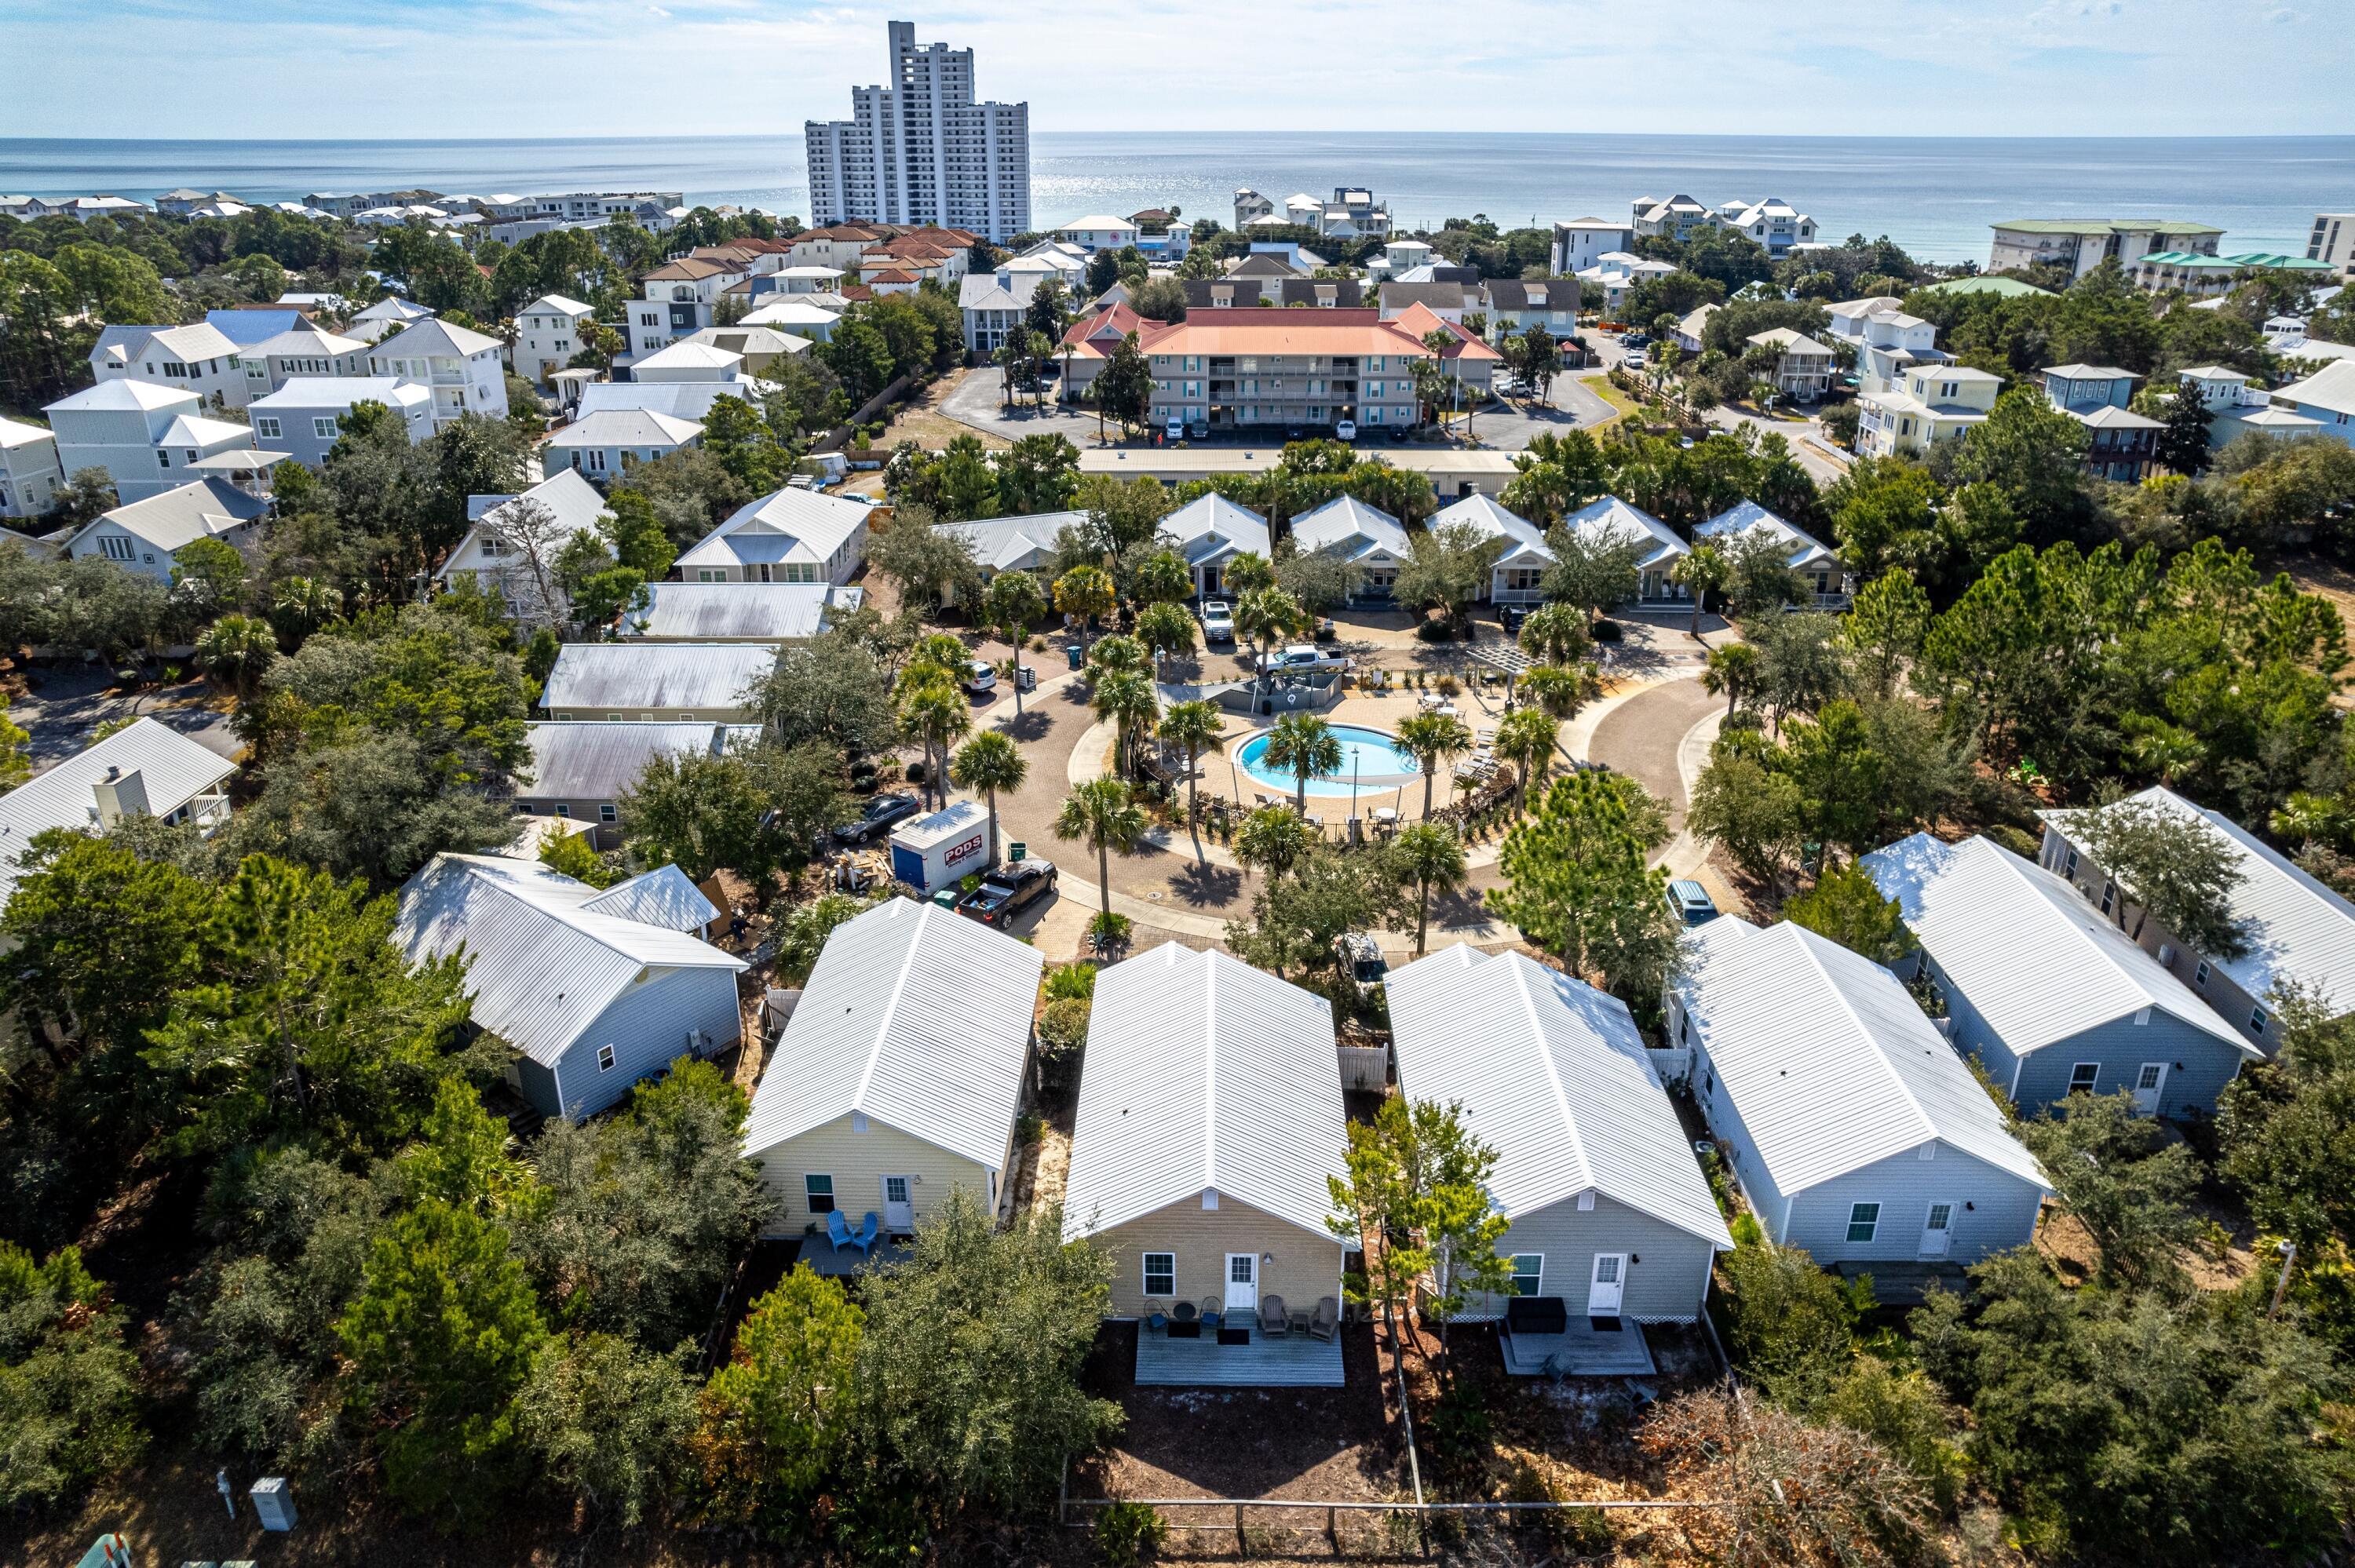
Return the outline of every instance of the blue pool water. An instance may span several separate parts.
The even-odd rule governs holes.
[[[1331,777],[1309,779],[1305,792],[1313,796],[1348,796],[1351,793],[1353,768],[1357,786],[1361,791],[1391,789],[1423,777],[1416,760],[1398,748],[1392,737],[1384,732],[1351,726],[1332,726],[1331,734],[1341,742],[1342,755],[1339,769]],[[1269,766],[1263,760],[1270,737],[1263,733],[1245,743],[1235,757],[1241,772],[1273,792],[1293,793],[1296,784],[1292,774]]]

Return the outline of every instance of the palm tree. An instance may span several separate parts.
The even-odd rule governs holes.
[[[1082,842],[1098,854],[1102,929],[1108,929],[1110,914],[1109,856],[1111,853],[1129,853],[1143,839],[1147,828],[1144,811],[1133,802],[1128,784],[1115,778],[1101,778],[1078,786],[1066,799],[1051,828],[1058,838],[1069,842]]]
[[[952,683],[938,678],[921,681],[904,691],[899,698],[898,716],[904,734],[921,742],[924,750],[926,782],[941,802],[946,801],[939,769],[934,764],[936,755],[944,761],[949,745],[971,730],[971,708],[962,692]]]
[[[1148,604],[1136,617],[1136,634],[1152,653],[1156,678],[1161,659],[1192,654],[1196,646],[1196,623],[1193,617],[1180,603],[1162,601]]]
[[[2165,722],[2136,715],[2128,717],[2124,726],[2126,735],[2122,755],[2137,767],[2157,775],[2162,786],[2172,789],[2182,774],[2195,768],[2207,758],[2206,747],[2191,733]]]
[[[1391,846],[1399,870],[1414,881],[1418,890],[1418,923],[1415,949],[1418,958],[1425,951],[1430,899],[1433,889],[1453,890],[1464,885],[1467,873],[1465,855],[1460,840],[1454,829],[1427,821],[1412,824],[1400,831]]]
[[[1043,619],[1049,608],[1047,599],[1036,577],[1026,570],[1001,571],[992,578],[984,596],[982,607],[985,619],[1002,632],[1014,650],[1016,670],[1015,693],[1017,716],[1021,714],[1021,656],[1028,628]]]
[[[258,619],[238,613],[222,616],[195,641],[195,662],[210,676],[237,692],[241,697],[250,695],[261,677],[277,656],[277,638],[269,624]]]
[[[1204,699],[1175,703],[1163,713],[1156,733],[1163,743],[1181,749],[1186,755],[1188,828],[1196,821],[1198,783],[1196,774],[1199,757],[1219,745],[1223,732],[1223,718],[1216,704]]]
[[[1233,853],[1246,866],[1261,870],[1272,880],[1281,876],[1305,857],[1316,842],[1316,836],[1298,813],[1289,807],[1279,805],[1254,810],[1237,832]]]
[[[1100,567],[1083,564],[1066,572],[1053,584],[1053,598],[1056,609],[1077,619],[1083,644],[1089,621],[1096,617],[1112,612],[1118,599],[1113,577]]]
[[[1695,545],[1689,552],[1678,559],[1671,569],[1671,577],[1692,590],[1692,608],[1688,635],[1697,638],[1706,594],[1722,589],[1731,577],[1732,561],[1722,547],[1713,542],[1705,540]]]
[[[960,788],[981,792],[986,799],[989,816],[989,863],[996,864],[999,859],[997,791],[1019,789],[1027,776],[1028,764],[1016,742],[1001,730],[990,729],[971,736],[957,751],[950,766],[951,779]]]
[[[1244,551],[1238,554],[1228,562],[1221,575],[1224,587],[1231,595],[1244,595],[1260,588],[1275,587],[1277,579],[1272,564],[1267,557],[1256,552]]]
[[[1497,753],[1514,764],[1518,773],[1517,810],[1525,810],[1532,784],[1539,782],[1555,753],[1560,722],[1541,707],[1525,707],[1505,716],[1499,725],[1496,746]]]
[[[1107,674],[1141,672],[1146,668],[1147,660],[1146,646],[1138,638],[1122,633],[1114,633],[1102,638],[1089,653],[1086,662],[1087,671],[1092,678],[1101,678]]]
[[[1142,728],[1152,724],[1157,713],[1157,701],[1152,682],[1142,671],[1124,669],[1107,672],[1095,679],[1091,705],[1099,719],[1114,721],[1117,728],[1116,758],[1123,771],[1134,767],[1134,736]]]
[[[1518,638],[1519,646],[1543,664],[1562,665],[1576,662],[1586,652],[1592,641],[1587,629],[1588,612],[1581,606],[1556,602],[1538,609],[1524,620]]]
[[[1279,719],[1271,729],[1262,758],[1269,766],[1293,773],[1295,779],[1295,810],[1305,816],[1305,783],[1310,777],[1327,777],[1338,772],[1343,758],[1342,745],[1324,718],[1310,714],[1293,714]]]
[[[1520,687],[1524,695],[1555,719],[1564,721],[1573,718],[1586,704],[1600,697],[1602,691],[1599,670],[1593,664],[1578,664],[1567,667],[1545,665],[1531,667],[1521,678]]]
[[[289,641],[297,642],[342,612],[344,597],[340,590],[319,579],[299,577],[285,578],[279,584],[271,612],[279,630],[292,632]]]
[[[1263,649],[1288,634],[1296,634],[1309,624],[1306,613],[1294,595],[1278,587],[1270,586],[1247,591],[1235,607],[1232,618],[1237,634],[1244,639],[1252,650],[1254,681],[1264,681],[1261,660]]]
[[[1713,695],[1722,694],[1728,697],[1727,717],[1737,712],[1743,691],[1751,685],[1756,671],[1758,654],[1750,644],[1737,642],[1712,649],[1709,654],[1706,667],[1700,678],[1705,691]]]
[[[1175,550],[1156,551],[1139,565],[1135,574],[1133,588],[1134,597],[1149,604],[1183,600],[1193,593],[1193,581],[1190,569]]]
[[[1433,811],[1435,778],[1447,762],[1472,750],[1475,737],[1462,720],[1449,714],[1419,714],[1401,721],[1394,735],[1401,748],[1415,758],[1425,777],[1424,819],[1428,819]]]

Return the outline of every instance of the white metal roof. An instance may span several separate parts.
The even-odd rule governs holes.
[[[130,377],[100,382],[81,391],[45,406],[44,412],[114,411],[131,410],[152,411],[182,407],[192,408],[201,406],[201,398],[197,393]]]
[[[703,433],[703,425],[652,409],[606,408],[589,413],[549,437],[545,445],[559,450],[684,446]]]
[[[566,708],[607,709],[618,713],[666,710],[717,713],[742,708],[749,688],[775,666],[776,650],[764,644],[628,643],[563,645],[545,687],[542,705],[551,710]]]
[[[581,906],[583,910],[684,933],[698,933],[719,916],[719,910],[677,864],[668,863],[612,885]]]
[[[55,440],[52,433],[47,429],[0,417],[0,450],[28,445],[43,440]]]
[[[754,641],[774,642],[806,640],[826,630],[831,610],[856,609],[863,599],[863,588],[820,584],[662,582],[647,585],[647,608],[624,612],[621,630],[625,641]]]
[[[1934,1139],[2029,1182],[2050,1187],[2032,1156],[2009,1133],[1995,1103],[1888,969],[1787,920],[1764,930],[1725,915],[1685,934],[1685,968],[1673,986],[1723,1091],[1731,1097],[1774,1184],[1788,1196]]]
[[[96,827],[97,803],[92,786],[105,779],[110,768],[138,773],[153,814],[166,816],[236,771],[236,764],[154,719],[143,716],[123,730],[43,771],[26,783],[0,796],[0,908],[13,894],[20,874],[19,858],[36,834],[51,829]]]
[[[464,358],[501,347],[498,339],[431,317],[417,322],[376,345],[374,352],[379,355],[418,355]]]
[[[1051,513],[933,524],[954,532],[972,546],[975,563],[992,572],[1034,567],[1043,556],[1050,558],[1062,528],[1084,526],[1089,514],[1084,510]]]
[[[1462,943],[1389,973],[1387,986],[1401,1092],[1420,1100],[1461,1104],[1466,1128],[1498,1154],[1489,1192],[1499,1212],[1516,1219],[1592,1190],[1729,1250],[1732,1241],[1625,1003],[1517,951],[1489,957]]]
[[[1065,1237],[1095,1234],[1214,1190],[1324,1238],[1331,1203],[1327,1178],[1346,1173],[1347,1139],[1330,1002],[1217,951],[1196,951],[1172,942],[1098,972],[1065,1194]]]
[[[401,888],[396,938],[412,963],[460,954],[465,957],[474,1022],[544,1065],[552,1065],[613,1000],[655,971],[689,967],[742,971],[744,962],[693,937],[654,924],[588,908],[600,891],[540,863],[495,856],[441,854]]]
[[[742,364],[744,355],[691,337],[676,343],[634,361],[634,370],[734,370]]]
[[[165,553],[174,552],[197,539],[217,536],[252,522],[268,512],[269,503],[220,479],[208,477],[105,512],[74,536],[78,537],[109,522]]]
[[[1730,543],[1739,535],[1759,529],[1791,546],[1789,563],[1795,569],[1835,558],[1833,553],[1819,541],[1753,501],[1745,500],[1694,528],[1695,538],[1710,537]]]
[[[1306,551],[1342,546],[1349,558],[1358,558],[1378,548],[1403,560],[1412,551],[1405,529],[1395,518],[1350,496],[1342,495],[1292,521],[1293,534],[1300,550]]]
[[[866,521],[877,504],[865,497],[825,495],[787,486],[746,504],[680,556],[676,564],[686,572],[698,567],[773,564],[796,559],[825,563]]]
[[[1271,552],[1271,533],[1265,518],[1211,491],[1168,514],[1157,526],[1156,536],[1167,538],[1191,565],[1230,554],[1248,552],[1268,556]]]
[[[1616,536],[1646,546],[1638,565],[1648,567],[1689,553],[1689,547],[1665,523],[1640,508],[1614,496],[1604,496],[1564,518],[1564,526],[1593,545]]]
[[[2235,959],[2205,956],[2247,994],[2263,1000],[2285,984],[2318,988],[2333,1014],[2355,1011],[2355,906],[2230,819],[2156,785],[2130,798],[2206,824],[2221,834],[2233,853],[2241,878],[2227,898],[2232,916],[2241,923],[2249,950]],[[2075,811],[2055,810],[2040,814],[2066,836]]]
[[[593,306],[555,293],[541,296],[521,309],[517,314],[558,314],[572,318],[593,314]]]
[[[891,842],[916,850],[926,850],[966,832],[987,820],[988,811],[979,800],[965,800],[951,803],[941,810],[901,825],[891,835]]]
[[[1468,524],[1479,530],[1484,536],[1504,538],[1507,546],[1498,558],[1498,564],[1529,556],[1550,561],[1554,556],[1545,543],[1544,530],[1508,510],[1487,493],[1477,492],[1443,509],[1429,520],[1430,531],[1458,524]]]
[[[855,1112],[994,1170],[1000,1169],[1018,1107],[1044,957],[1030,945],[928,903],[893,898],[844,924],[831,934],[753,1097],[743,1146],[749,1159]]]
[[[516,496],[470,495],[468,509],[472,525],[468,534],[452,552],[449,561],[464,560],[469,546],[484,530],[495,531],[512,519],[515,503],[527,500],[548,509],[564,539],[594,527],[607,507],[603,497],[580,471],[566,468]]]
[[[526,739],[532,754],[530,783],[518,786],[517,794],[524,800],[603,801],[615,800],[636,783],[655,758],[718,754],[731,743],[751,744],[758,740],[760,726],[696,723],[567,721],[528,723]]]
[[[2071,883],[1979,836],[1951,844],[1918,832],[1859,860],[1885,896],[1898,900],[1905,920],[1936,962],[2012,1051],[2022,1054],[2153,1006],[2254,1056],[2257,1054],[2188,987],[2115,925],[2100,916]]]
[[[293,376],[279,390],[251,400],[248,408],[252,410],[308,412],[327,409],[345,409],[362,401],[375,401],[391,408],[404,408],[431,401],[432,393],[429,387],[387,376]]]

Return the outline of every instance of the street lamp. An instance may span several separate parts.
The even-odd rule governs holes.
[[[2276,1316],[2282,1306],[2291,1268],[2296,1255],[2296,1247],[2294,1242],[2286,1239],[2277,1244],[2277,1251],[2282,1260],[2279,1273],[2267,1314],[2269,1320]]]

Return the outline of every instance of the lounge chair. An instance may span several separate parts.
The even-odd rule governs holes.
[[[1334,1340],[1337,1336],[1340,1319],[1337,1301],[1335,1298],[1327,1297],[1319,1298],[1307,1330],[1311,1335],[1328,1340]]]
[[[1289,1330],[1289,1317],[1282,1296],[1265,1293],[1261,1298],[1259,1306],[1259,1326],[1263,1334],[1272,1338],[1284,1336]]]
[[[879,1233],[879,1217],[874,1211],[865,1213],[858,1232],[851,1238],[863,1253],[869,1253]]]
[[[830,1211],[826,1216],[827,1236],[836,1251],[840,1252],[858,1245],[855,1235],[839,1211]]]

